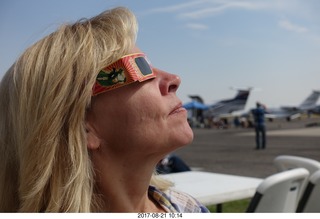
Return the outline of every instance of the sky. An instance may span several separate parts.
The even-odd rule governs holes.
[[[153,65],[165,71],[179,75],[182,81],[177,94],[184,103],[191,101],[188,95],[200,95],[207,104],[234,96],[238,88],[253,87],[246,108],[253,108],[257,100],[270,107],[293,106],[300,104],[313,90],[320,90],[320,1],[316,0],[161,0],[61,0],[0,0],[0,79],[24,50],[43,37],[58,28],[60,24],[74,22],[82,18],[89,18],[100,13],[105,10],[118,6],[124,6],[132,10],[137,17],[139,25],[137,45],[147,54]]]

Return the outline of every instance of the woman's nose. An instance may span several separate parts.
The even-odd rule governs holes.
[[[163,95],[166,95],[171,93],[175,93],[179,87],[181,83],[181,80],[179,76],[174,74],[171,74],[167,72],[154,68],[156,69],[152,69],[156,72],[157,76],[157,78],[160,80],[159,83],[160,90]]]

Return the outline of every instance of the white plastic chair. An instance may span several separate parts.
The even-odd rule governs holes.
[[[281,156],[277,156],[274,160],[274,163],[278,170],[281,171],[290,169],[294,168],[298,168],[301,167],[306,169],[310,172],[310,176],[315,172],[318,170],[320,170],[320,162],[319,162],[316,160],[308,158],[298,156],[286,155],[279,155]]]
[[[308,179],[309,173],[305,168],[297,168],[277,173],[270,176],[263,180],[259,186],[257,187],[256,192],[249,205],[246,212],[258,212],[262,213],[267,212],[272,212],[276,213],[285,212],[289,213],[292,212],[296,212],[297,207],[303,183]]]
[[[310,176],[308,185],[307,186],[299,203],[297,208],[297,212],[320,212],[320,170],[318,170]]]
[[[278,170],[278,171],[289,170],[287,169],[298,168],[304,168],[308,170],[310,174],[309,177],[314,173],[319,170],[320,170],[320,162],[316,160],[304,157],[299,156],[287,155],[279,155],[281,156],[277,156],[274,160],[274,164]],[[304,183],[302,191],[299,198],[300,200],[306,190],[309,179]]]

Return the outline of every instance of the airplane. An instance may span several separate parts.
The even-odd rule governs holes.
[[[249,88],[247,89],[237,89],[238,91],[235,97],[233,98],[221,100],[216,102],[217,103],[209,104],[205,104],[204,105],[203,100],[200,96],[196,95],[189,95],[189,96],[193,101],[189,103],[184,104],[185,109],[192,109],[196,108],[197,109],[204,110],[204,113],[206,117],[222,117],[226,115],[228,115],[236,111],[239,111],[244,109],[248,99],[250,92],[253,88]]]
[[[237,89],[238,91],[234,98],[226,99],[218,101],[210,105],[208,105],[209,109],[205,112],[206,116],[210,117],[223,118],[233,116],[233,112],[234,113],[238,111],[244,110],[251,90],[253,89],[251,88],[247,88],[249,89]]]
[[[182,106],[188,110],[188,118],[189,120],[197,123],[197,121],[202,123],[201,119],[205,119],[206,118],[210,120],[215,119],[215,120],[224,118],[232,117],[234,112],[243,110],[247,102],[250,92],[253,88],[249,88],[245,89],[237,89],[238,91],[234,98],[226,99],[218,101],[212,104],[205,104],[203,100],[200,96],[196,95],[189,95],[193,102],[186,103]]]
[[[306,113],[311,112],[316,108],[316,103],[318,100],[320,96],[320,91],[314,90],[313,90],[311,94],[298,106],[286,106],[278,108],[267,108],[266,111],[265,117],[269,119],[269,121],[273,121],[273,119],[285,118],[288,122],[292,120],[300,117],[302,113]]]

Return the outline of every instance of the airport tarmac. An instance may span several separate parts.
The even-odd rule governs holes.
[[[256,177],[264,178],[278,171],[273,164],[274,158],[279,155],[296,155],[315,159],[320,161],[320,117],[308,118],[299,119],[288,122],[283,120],[266,123],[267,129],[267,148],[264,150],[255,150],[255,136],[253,128],[236,128],[232,127],[228,129],[219,130],[215,129],[193,129],[194,133],[194,139],[192,143],[182,148],[178,149],[175,153],[181,157],[188,165],[197,170]]]

